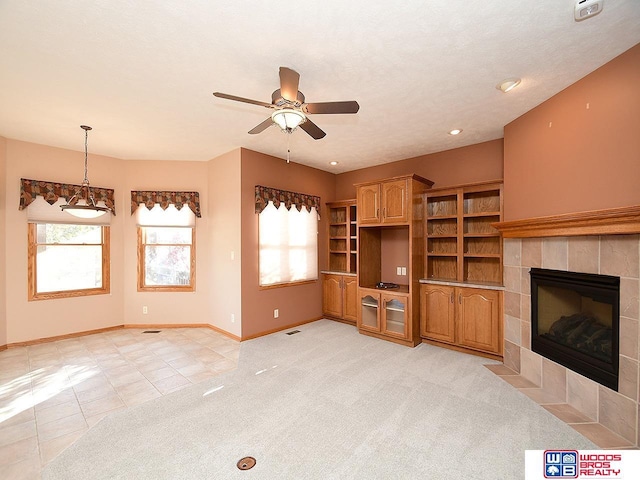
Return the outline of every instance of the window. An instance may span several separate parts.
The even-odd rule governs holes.
[[[110,290],[110,273],[109,269],[110,259],[109,236],[110,226],[78,224],[33,223],[28,223],[28,300],[37,300],[101,294],[108,294]]]
[[[318,279],[317,239],[318,214],[314,206],[309,213],[305,207],[298,211],[294,205],[288,211],[282,203],[278,209],[270,200],[267,205],[259,214],[259,286],[268,286],[314,280]]]
[[[143,204],[137,208],[138,230],[138,291],[170,291],[174,292],[195,290],[195,216],[188,207],[178,211],[174,205],[169,205],[165,211],[157,203],[150,211]]]

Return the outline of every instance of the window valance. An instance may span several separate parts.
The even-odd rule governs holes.
[[[255,212],[260,214],[265,208],[271,200],[277,209],[282,202],[288,211],[293,204],[299,212],[304,206],[309,213],[314,206],[319,216],[320,214],[320,197],[301,193],[287,191],[259,185],[255,185]]]
[[[68,202],[79,189],[84,188],[88,188],[80,185],[34,180],[21,178],[20,201],[19,210],[25,209],[28,205],[32,203],[38,195],[43,197],[48,204],[52,205],[57,202],[59,198],[63,198]],[[93,195],[96,202],[104,202],[105,206],[110,209],[112,214],[115,215],[114,189],[110,189],[88,186],[89,190]]]
[[[199,193],[194,191],[188,192],[156,191],[131,191],[131,215],[135,212],[139,205],[144,204],[150,211],[157,203],[165,211],[170,204],[173,204],[177,210],[181,210],[185,205],[194,213],[196,217],[200,218],[201,216]]]

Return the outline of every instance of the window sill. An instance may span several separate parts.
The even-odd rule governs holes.
[[[318,279],[313,279],[311,280],[298,281],[292,282],[280,283],[269,285],[259,285],[259,290],[268,290],[278,288],[288,287],[293,286],[297,286],[310,284],[317,283]]]
[[[103,295],[110,294],[110,288],[101,288],[99,289],[76,290],[70,291],[46,292],[29,295],[28,301],[35,301],[55,299],[80,297],[98,295]]]

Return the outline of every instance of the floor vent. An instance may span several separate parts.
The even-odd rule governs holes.
[[[145,331],[141,332],[143,333],[159,333],[162,331],[158,330],[147,330]]]
[[[291,335],[296,334],[301,332],[299,330],[295,330],[293,331],[285,333],[288,335]]]
[[[248,470],[254,467],[256,463],[256,462],[255,458],[251,457],[244,457],[237,462],[237,465],[238,469],[243,470]]]

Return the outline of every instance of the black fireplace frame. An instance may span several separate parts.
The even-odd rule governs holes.
[[[531,350],[607,387],[618,392],[619,368],[619,345],[620,277],[544,269],[530,268],[531,286]],[[584,296],[596,299],[601,302],[611,304],[613,321],[612,326],[612,364],[607,363],[583,353],[538,335],[538,286],[550,286],[574,290]]]

